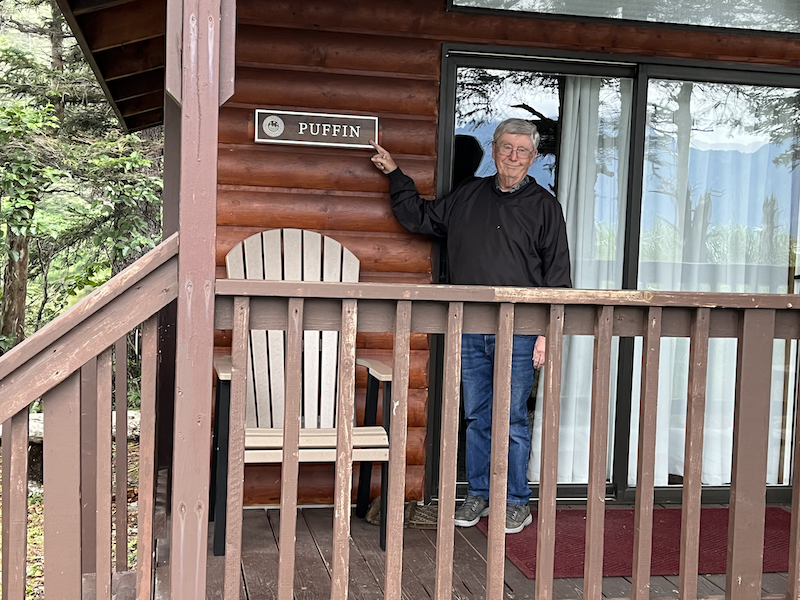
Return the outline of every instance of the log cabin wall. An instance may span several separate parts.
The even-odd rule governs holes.
[[[366,150],[257,145],[253,141],[255,107],[376,115],[380,118],[380,140],[427,197],[434,195],[442,42],[456,42],[536,49],[554,49],[584,52],[800,66],[800,41],[780,37],[610,23],[587,23],[515,16],[446,12],[444,0],[412,0],[377,3],[370,0],[238,0],[235,94],[220,112],[217,238],[218,277],[224,277],[224,256],[234,244],[257,231],[280,227],[308,228],[333,237],[352,250],[361,261],[361,281],[430,283],[432,242],[404,230],[391,215],[387,179],[373,168]],[[423,496],[428,382],[428,343],[424,335],[412,338],[407,498],[420,500]],[[246,504],[279,502],[280,466],[248,466],[245,487]],[[302,465],[300,478],[299,503],[332,502],[333,472],[331,465]],[[391,361],[391,335],[359,335],[358,355]],[[215,343],[220,354],[230,345],[229,334],[218,331]],[[363,414],[365,376],[359,374],[359,414]],[[377,493],[378,473],[373,476],[373,493]]]

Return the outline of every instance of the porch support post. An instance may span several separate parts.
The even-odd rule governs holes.
[[[766,475],[769,423],[769,406],[775,320],[775,311],[750,309],[742,312],[739,330],[734,413],[733,454],[729,517],[726,598],[733,600],[755,600],[761,598],[765,510]]]
[[[172,54],[178,33],[177,26],[170,35],[167,81],[171,82],[170,93],[181,105],[181,127],[179,215],[180,248],[178,266],[179,289],[177,302],[173,485],[171,520],[170,597],[176,599],[205,597],[209,485],[209,463],[211,430],[214,291],[219,74],[220,0],[183,0],[182,4],[176,0],[169,0],[167,13],[174,17],[180,12],[180,64]],[[181,69],[179,79],[175,74],[176,67]],[[175,87],[180,79],[180,93]]]

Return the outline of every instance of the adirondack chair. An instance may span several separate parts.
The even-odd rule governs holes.
[[[253,235],[234,246],[226,257],[227,276],[231,279],[249,279],[302,281],[358,282],[359,262],[353,253],[333,239],[314,232],[296,229],[275,229]],[[284,404],[284,352],[285,336],[283,331],[251,330],[249,342],[246,413],[245,463],[280,463],[282,459]],[[338,331],[308,331],[304,331],[303,371],[304,375],[299,458],[300,462],[336,462],[336,411],[339,346]],[[362,517],[366,514],[369,497],[372,462],[382,462],[382,507],[386,506],[386,488],[388,452],[388,407],[391,391],[391,369],[378,361],[358,359],[357,364],[366,367],[368,374],[367,397],[364,426],[353,428],[353,460],[361,462],[356,515]],[[216,359],[217,389],[212,466],[212,513],[214,517],[214,555],[224,555],[231,362],[228,356]],[[379,381],[383,382],[384,426],[376,426]],[[385,507],[381,512],[380,544],[385,549]]]

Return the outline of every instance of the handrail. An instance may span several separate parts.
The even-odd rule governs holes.
[[[100,287],[65,313],[0,358],[0,422],[5,421],[38,397],[59,383],[134,327],[154,314],[177,297],[177,258],[179,243],[178,234],[174,234],[154,249]]]
[[[217,279],[216,284],[216,295],[222,296],[281,297],[379,300],[405,300],[418,301],[498,303],[503,302],[577,305],[575,304],[650,307],[698,307],[744,309],[800,309],[800,300],[796,294],[762,294],[699,292],[670,292],[639,290],[602,290],[547,288],[533,288],[415,284],[307,282]]]

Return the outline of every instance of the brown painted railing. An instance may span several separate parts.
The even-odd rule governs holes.
[[[240,592],[242,465],[247,330],[280,329],[287,331],[287,383],[278,597],[293,598],[294,571],[305,567],[293,561],[297,487],[302,329],[341,331],[337,465],[331,598],[348,597],[350,509],[352,486],[352,435],[356,333],[360,331],[392,332],[394,339],[385,597],[401,598],[407,397],[411,332],[445,334],[439,518],[436,566],[436,599],[451,597],[461,334],[497,333],[497,359],[492,457],[492,489],[486,581],[486,598],[502,597],[504,570],[504,512],[512,337],[514,333],[546,333],[548,340],[545,368],[536,586],[537,599],[553,597],[554,532],[562,343],[565,335],[591,335],[595,338],[584,597],[601,597],[605,484],[612,336],[642,336],[643,352],[632,598],[649,597],[655,457],[655,427],[660,340],[664,337],[689,337],[691,345],[684,480],[680,597],[696,598],[699,538],[700,472],[708,342],[712,337],[738,338],[738,349],[728,563],[727,598],[760,598],[761,557],[764,523],[768,410],[773,339],[800,339],[800,313],[794,307],[797,296],[518,289],[477,287],[239,281],[217,281],[216,328],[233,330],[233,363],[225,598],[237,598]],[[124,369],[113,371],[112,346],[123,355],[122,339],[142,323],[142,404],[137,581],[137,599],[152,598],[155,405],[157,366],[157,329],[154,315],[177,296],[177,240],[173,237],[37,334],[0,358],[0,420],[3,424],[3,597],[18,600],[24,597],[27,505],[28,409],[41,396],[45,415],[45,587],[48,598],[78,598],[92,588],[92,597],[110,598],[113,574],[127,571],[124,501],[118,502],[117,537],[112,539],[112,467],[111,408],[113,379],[124,390]],[[800,587],[798,520],[800,493],[793,496],[788,598],[797,598]],[[798,482],[799,447],[796,442],[793,481]],[[123,451],[117,454],[117,472],[127,469]],[[124,448],[125,427],[118,427],[118,447]],[[118,409],[118,423],[124,423],[124,401]],[[117,561],[111,565],[112,547],[117,549]],[[125,486],[114,491],[124,500]]]
[[[294,543],[299,417],[302,386],[300,371],[303,329],[340,331],[342,338],[335,505],[331,598],[347,599],[351,483],[353,376],[356,332],[394,332],[393,417],[391,421],[385,598],[401,598],[403,539],[403,515],[409,339],[411,332],[445,334],[439,509],[436,568],[436,599],[451,598],[461,333],[496,333],[497,364],[492,439],[492,485],[489,522],[486,598],[503,596],[505,499],[510,397],[510,358],[513,333],[547,334],[547,358],[543,372],[544,398],[535,594],[540,600],[553,597],[553,582],[561,361],[564,334],[594,336],[590,460],[583,598],[601,598],[610,371],[613,336],[642,337],[643,345],[632,598],[649,598],[654,492],[656,414],[660,342],[663,337],[687,337],[691,340],[684,476],[680,586],[681,598],[696,598],[697,587],[703,422],[709,338],[738,338],[734,438],[728,549],[727,598],[760,599],[765,510],[768,424],[773,339],[800,339],[800,311],[796,311],[797,296],[619,291],[547,290],[453,286],[279,282],[218,280],[215,327],[234,331],[228,522],[226,549],[225,599],[239,598],[246,353],[248,329],[281,329],[287,331],[287,382],[278,597],[285,600],[293,598]],[[800,554],[798,550],[798,489],[794,491],[788,597],[797,599],[800,588]],[[793,482],[798,482],[798,461],[795,457]]]
[[[2,599],[22,600],[26,593],[26,573],[28,493],[29,406],[40,397],[44,414],[43,464],[44,496],[44,569],[46,598],[77,599],[83,597],[111,599],[113,585],[129,578],[127,527],[127,335],[141,325],[141,401],[136,582],[137,600],[152,598],[155,401],[158,352],[157,313],[177,296],[178,236],[174,235],[58,318],[0,358],[0,421],[2,425]],[[114,457],[112,434],[112,396],[116,396],[116,452]],[[116,532],[112,539],[112,493],[116,499]],[[116,466],[116,486],[112,481],[112,459]],[[112,548],[117,556],[112,565]]]

